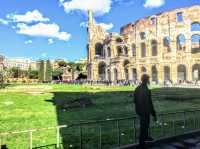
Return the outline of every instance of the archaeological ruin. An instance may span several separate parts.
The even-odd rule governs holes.
[[[189,7],[176,9],[146,17],[121,27],[120,33],[109,33],[95,23],[92,11],[88,11],[89,18],[88,23],[88,43],[87,47],[88,53],[88,63],[87,67],[88,73],[88,78],[91,80],[107,80],[111,81],[124,80],[129,80],[134,81],[139,80],[142,74],[146,73],[150,75],[152,82],[158,83],[162,83],[166,81],[170,81],[174,83],[188,81],[193,81],[200,80],[200,5],[196,5]]]

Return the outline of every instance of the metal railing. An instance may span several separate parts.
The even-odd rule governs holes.
[[[139,122],[138,117],[134,116],[132,117],[120,118],[86,122],[82,122],[74,124],[53,127],[38,129],[33,129],[29,130],[12,132],[0,133],[0,144],[7,144],[8,146],[12,146],[12,142],[6,141],[5,138],[11,137],[17,135],[25,134],[28,138],[28,144],[25,148],[35,149],[38,148],[50,148],[65,149],[69,148],[78,149],[76,148],[85,149],[100,149],[113,148],[118,147],[123,145],[137,143],[139,131]],[[164,137],[169,137],[174,136],[185,133],[191,131],[200,129],[200,112],[200,109],[191,110],[175,112],[163,113],[158,114],[158,122],[151,122],[150,133],[154,138],[158,139]],[[55,131],[55,135],[56,141],[51,145],[47,144],[45,145],[41,145],[37,142],[33,142],[33,137],[36,132],[40,132],[44,133],[50,130]],[[17,141],[21,144],[20,140]]]

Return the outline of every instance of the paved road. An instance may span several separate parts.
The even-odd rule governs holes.
[[[149,149],[200,149],[200,135],[199,137],[197,136],[195,137],[194,137],[186,139],[182,139],[178,140],[178,139],[173,142],[165,144],[166,143],[154,145],[154,147],[150,147]]]

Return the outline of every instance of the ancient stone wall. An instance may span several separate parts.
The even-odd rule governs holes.
[[[146,73],[150,75],[153,82],[158,82],[162,83],[165,81],[171,81],[175,83],[181,81],[189,81],[200,80],[200,9],[200,5],[196,5],[191,7],[176,9],[171,11],[165,12],[144,18],[124,26],[120,30],[120,34],[114,33],[107,33],[93,22],[91,14],[90,13],[88,32],[89,37],[88,50],[88,69],[90,73],[89,78],[93,80],[110,80],[114,81],[119,80],[139,80],[142,74]],[[98,42],[102,44],[102,46],[95,46]]]

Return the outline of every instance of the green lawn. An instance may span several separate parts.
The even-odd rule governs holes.
[[[32,128],[45,128],[51,126],[73,123],[82,121],[99,120],[104,120],[112,118],[117,118],[133,116],[135,112],[134,111],[133,97],[129,95],[133,93],[134,87],[115,87],[75,85],[12,85],[7,87],[4,89],[0,90],[0,132],[31,129]],[[162,89],[153,87],[152,90],[154,104],[157,112],[177,111],[196,108],[200,108],[200,89]],[[34,141],[33,139],[34,146],[37,146],[55,143],[55,131],[47,131],[44,133],[38,133],[34,134]],[[72,101],[83,97],[89,99],[93,102],[92,106],[85,108],[71,108],[64,111],[60,105],[65,101]],[[17,136],[5,138],[2,142],[7,142],[10,148],[21,148],[19,149],[27,148],[28,139],[27,135],[15,135]]]

